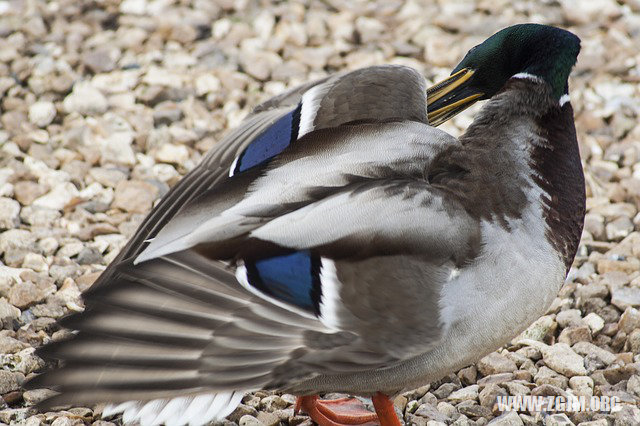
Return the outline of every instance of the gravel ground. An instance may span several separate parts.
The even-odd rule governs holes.
[[[528,20],[565,27],[582,37],[582,52],[570,83],[587,183],[587,218],[582,243],[568,280],[547,314],[509,345],[465,369],[395,400],[407,424],[426,425],[557,425],[576,424],[595,426],[640,424],[640,178],[639,82],[640,78],[640,0],[529,1],[485,0],[456,1],[358,1],[347,6],[337,0],[287,2],[248,0],[110,0],[78,1],[0,0],[0,322],[0,423],[65,426],[78,424],[111,425],[119,420],[100,421],[100,407],[77,408],[55,413],[37,414],[30,406],[47,395],[48,390],[22,391],[21,383],[44,366],[33,348],[66,335],[54,322],[63,315],[83,309],[80,293],[89,287],[134,231],[145,214],[183,174],[195,166],[226,130],[237,125],[255,104],[292,86],[335,71],[385,63],[407,64],[418,69],[431,81],[443,78],[470,48],[500,28]],[[494,405],[497,395],[567,395],[617,395],[625,406],[618,413],[499,413]],[[244,425],[311,424],[306,416],[293,416],[293,396],[258,392],[248,396],[228,421]],[[469,124],[475,108],[442,127],[456,135]]]

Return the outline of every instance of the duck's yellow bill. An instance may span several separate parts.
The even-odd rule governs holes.
[[[428,120],[430,125],[437,126],[451,118],[470,106],[485,95],[475,90],[469,85],[469,81],[473,75],[475,71],[471,69],[465,68],[453,74],[445,80],[441,81],[430,87],[427,91],[427,98]]]

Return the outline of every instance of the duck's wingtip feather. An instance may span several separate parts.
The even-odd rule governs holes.
[[[204,394],[192,396],[183,396],[171,399],[158,399],[146,402],[130,401],[118,404],[109,404],[103,409],[102,418],[111,417],[121,413],[124,424],[140,424],[144,426],[154,426],[162,424],[171,425],[188,425],[193,426],[206,424],[212,421],[220,420],[232,413],[241,401],[244,394],[241,390],[211,394]]]

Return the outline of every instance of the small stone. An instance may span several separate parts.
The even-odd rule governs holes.
[[[183,145],[178,145],[168,143],[164,144],[156,151],[155,158],[158,162],[175,164],[180,165],[185,163],[189,158],[189,151],[187,147]]]
[[[88,174],[92,178],[97,182],[106,187],[115,188],[119,182],[127,179],[127,174],[123,171],[117,168],[111,168],[97,167],[89,170]]]
[[[69,113],[76,112],[85,115],[96,115],[104,113],[107,110],[108,106],[107,100],[103,94],[89,83],[87,82],[79,82],[74,85],[72,93],[67,96],[63,102],[64,109]]]
[[[20,389],[20,384],[18,380],[18,375],[12,372],[7,371],[3,370],[0,370],[0,394],[4,394]]]
[[[486,386],[490,384],[498,384],[513,380],[515,374],[511,373],[500,373],[498,374],[490,375],[482,378],[477,381],[477,384],[481,387]]]
[[[581,341],[592,341],[591,332],[590,328],[585,325],[581,326],[573,326],[563,329],[559,337],[558,338],[558,342],[565,343],[571,346],[575,343]]]
[[[23,268],[31,269],[37,272],[46,272],[48,269],[48,264],[43,256],[39,254],[35,253],[27,253],[24,258],[22,265]]]
[[[447,399],[453,403],[457,404],[458,403],[464,401],[477,399],[479,391],[479,385],[471,385],[453,392],[449,395]]]
[[[591,298],[605,298],[608,294],[609,291],[607,286],[602,283],[589,283],[591,284],[581,286],[576,290],[576,294],[579,299],[585,300]]]
[[[306,416],[302,415],[297,415],[289,418],[288,421],[289,426],[314,426],[315,424],[311,419]]]
[[[606,419],[602,418],[600,419],[591,421],[581,422],[580,422],[578,426],[608,426],[609,424]]]
[[[275,414],[271,412],[259,412],[257,416],[258,421],[266,426],[276,426],[280,424],[280,418]]]
[[[443,383],[439,388],[432,392],[438,399],[443,399],[448,397],[451,393],[459,388],[459,386],[458,386],[453,383]]]
[[[254,417],[250,415],[245,415],[240,418],[239,422],[238,422],[240,426],[264,426],[264,424],[255,417]]]
[[[534,380],[535,384],[540,386],[546,384],[552,385],[561,388],[565,388],[568,383],[568,379],[562,375],[549,368],[545,366],[541,366],[535,375]]]
[[[34,316],[39,317],[60,318],[66,314],[64,307],[56,303],[56,304],[47,303],[33,306],[30,311]]]
[[[355,21],[355,27],[358,33],[360,38],[363,43],[367,43],[375,41],[379,39],[386,34],[386,26],[376,19],[363,16],[359,16]]]
[[[540,349],[536,347],[530,346],[524,346],[516,351],[516,353],[520,354],[534,361],[536,361],[542,358],[542,355]]]
[[[119,54],[117,49],[102,48],[98,48],[84,53],[82,56],[82,63],[94,73],[102,73],[112,71],[116,66],[116,61]]]
[[[36,303],[41,302],[50,294],[55,291],[55,287],[52,289],[40,288],[30,281],[24,281],[24,282],[16,284],[12,287],[8,294],[10,303],[18,308],[23,309],[28,307]]]
[[[166,101],[159,104],[155,106],[153,113],[154,126],[169,125],[182,119],[184,115],[182,109],[175,103],[170,101]]]
[[[245,73],[258,80],[264,81],[268,80],[273,70],[283,62],[281,57],[274,52],[262,50],[247,50],[241,54],[240,61]]]
[[[16,308],[16,307],[9,303],[5,297],[0,297],[0,323],[5,324],[9,324],[16,320],[20,317],[21,313],[20,309]]]
[[[597,261],[597,269],[600,274],[605,274],[609,272],[620,272],[628,274],[631,274],[640,270],[640,262],[638,259],[622,260],[616,260],[612,259],[602,258]]]
[[[23,393],[23,399],[27,405],[34,405],[52,396],[56,395],[56,392],[49,389],[36,389],[32,390],[28,390]]]
[[[50,228],[51,229],[56,227],[55,222],[62,216],[60,211],[49,208],[32,205],[21,208],[21,218],[23,222],[34,227]]]
[[[630,218],[625,216],[622,216],[607,224],[606,227],[606,236],[609,241],[619,241],[623,239],[629,235],[634,229],[634,225]]]
[[[640,327],[640,312],[638,309],[631,307],[627,307],[622,314],[618,323],[619,330],[624,332],[629,333],[635,329]]]
[[[570,421],[570,419],[563,413],[558,414],[554,414],[550,415],[545,418],[545,426],[574,426],[574,423]]]
[[[65,244],[58,250],[57,255],[63,257],[73,257],[77,255],[82,250],[84,246],[82,242],[77,241],[73,241]]]
[[[279,396],[289,405],[295,405],[297,401],[297,397],[294,395],[286,393]]]
[[[41,207],[53,210],[62,210],[75,198],[79,196],[79,192],[73,183],[69,182],[61,183],[53,187],[51,191],[33,201],[32,206]]]
[[[62,283],[68,278],[74,278],[78,276],[81,272],[80,267],[74,263],[76,262],[69,262],[68,264],[62,265],[55,264],[50,266],[49,270],[49,274],[58,284]]]
[[[496,352],[493,352],[483,358],[477,363],[477,367],[479,372],[486,376],[494,374],[513,372],[513,371],[517,370],[517,366],[514,361]]]
[[[429,392],[428,392],[420,398],[417,402],[420,404],[426,403],[435,406],[438,404],[438,399],[433,393]]]
[[[35,243],[35,239],[29,231],[22,229],[11,229],[0,234],[0,253],[4,253],[4,263],[10,266],[17,266],[21,264],[25,255],[29,252],[36,251]]]
[[[520,383],[514,382],[508,382],[503,385],[506,389],[508,391],[509,395],[515,396],[520,395],[528,395],[530,392],[530,388]]]
[[[197,77],[195,81],[196,94],[200,97],[209,93],[214,93],[219,92],[221,88],[221,84],[218,78],[211,74],[207,73],[208,74],[203,74]]]
[[[492,409],[494,405],[497,401],[497,397],[502,396],[507,396],[507,392],[501,387],[496,384],[490,384],[482,389],[478,396],[478,399],[481,405],[490,409]]]
[[[605,231],[604,219],[602,215],[589,213],[585,215],[584,229],[592,235],[594,239],[600,241],[605,240],[606,236]]]
[[[451,404],[443,401],[443,402],[438,403],[436,407],[438,412],[442,413],[442,414],[448,418],[451,418],[457,414],[457,411],[455,407]]]
[[[238,423],[243,416],[248,415],[254,417],[258,416],[258,411],[254,407],[241,403],[236,408],[227,418],[232,421]],[[259,402],[259,397],[258,400]]]
[[[593,379],[587,376],[573,376],[569,381],[569,386],[574,390],[575,394],[579,396],[582,395],[590,397],[593,395],[593,391],[594,385]]]
[[[582,316],[581,311],[577,309],[570,309],[568,310],[562,311],[557,314],[556,319],[557,322],[560,327],[565,328],[572,326],[579,326],[583,325]]]
[[[12,354],[22,350],[29,346],[25,343],[20,341],[9,336],[0,336],[0,353],[5,354]]]
[[[491,420],[488,424],[488,426],[523,426],[524,424],[516,411],[509,411]]]
[[[483,417],[489,417],[491,414],[491,410],[488,408],[478,404],[474,401],[469,400],[459,403],[456,407],[459,413],[464,415],[468,417],[476,417],[474,418]]]
[[[628,345],[629,345],[629,349],[636,354],[640,354],[640,329],[634,329],[629,335],[627,339]]]
[[[20,223],[20,204],[16,201],[10,198],[0,197],[0,230],[12,229],[17,227]]]
[[[29,108],[29,121],[35,125],[39,127],[46,127],[53,121],[56,116],[57,112],[55,106],[52,102],[44,101],[40,101],[32,104]]]
[[[454,406],[448,403],[443,402],[443,403],[438,404],[438,408],[431,404],[425,403],[421,404],[414,412],[416,418],[427,418],[432,419],[438,421],[446,421],[450,416],[446,413],[449,409],[450,406],[454,412],[456,411]],[[440,408],[445,408],[441,412]],[[445,404],[447,405],[440,405]]]
[[[548,384],[544,384],[536,387],[531,391],[531,395],[536,396],[561,396],[566,398],[567,394],[562,388]]]
[[[140,213],[146,213],[151,207],[158,193],[157,187],[147,182],[135,180],[129,181],[121,181],[116,188],[112,205],[113,208],[119,208],[127,212]]]
[[[423,386],[412,391],[407,392],[403,394],[409,401],[421,399],[431,388],[430,384],[427,385]]]
[[[575,352],[583,356],[591,355],[596,357],[600,360],[606,365],[609,365],[616,361],[616,355],[591,343],[587,342],[577,342],[572,348]]]
[[[51,424],[51,426],[76,426],[80,423],[75,421],[68,417],[57,417]]]
[[[640,424],[640,409],[636,406],[629,405],[625,404],[621,404],[621,409],[614,413],[615,422],[613,423],[617,426],[635,426]]]
[[[566,343],[558,343],[554,345],[541,348],[543,359],[546,365],[556,371],[568,377],[587,374],[584,364],[583,358],[575,352]]]
[[[393,403],[394,407],[395,407],[402,412],[404,412],[406,408],[408,403],[408,399],[404,396],[403,395],[399,395],[394,398]]]
[[[284,399],[277,395],[272,395],[266,397],[261,400],[260,404],[261,408],[265,409],[270,412],[277,410],[286,408],[289,405]]]
[[[640,287],[621,287],[613,290],[612,291],[611,303],[618,307],[619,309],[624,310],[628,307],[640,307]]]
[[[90,409],[85,407],[76,407],[72,408],[69,408],[68,411],[74,415],[74,416],[87,418],[88,417],[92,417],[93,413],[94,412]]]
[[[130,131],[118,131],[111,133],[108,137],[99,140],[99,144],[101,153],[101,160],[102,164],[109,163],[114,163],[128,166],[132,166],[136,164],[136,156],[132,146],[134,139],[134,133]]]
[[[638,372],[639,369],[632,365],[619,365],[615,364],[606,368],[603,372],[604,377],[608,383],[612,384],[616,384],[624,380],[628,380],[633,374]]]
[[[476,367],[472,365],[463,369],[458,372],[458,376],[461,381],[464,385],[470,385],[476,383],[477,377],[477,371]]]
[[[553,333],[557,325],[555,319],[550,315],[545,315],[537,320],[532,324],[517,338],[514,340],[518,340],[529,339],[539,341],[543,341],[546,336]]]
[[[640,375],[636,374],[635,374],[628,379],[627,386],[627,392],[634,394],[639,398],[640,398]]]
[[[38,242],[38,245],[41,249],[44,255],[52,255],[58,249],[59,245],[58,241],[53,237],[45,237]]]
[[[31,205],[35,199],[47,193],[48,189],[46,186],[32,181],[19,181],[14,184],[14,196],[16,200],[20,202],[24,206]]]
[[[83,247],[76,257],[76,261],[81,265],[85,265],[98,264],[103,263],[104,260],[102,254],[96,249],[92,247]]]
[[[593,334],[599,333],[604,327],[605,323],[604,319],[597,314],[592,312],[585,316],[583,320],[587,325]],[[571,346],[574,343],[570,343]]]
[[[630,282],[630,278],[628,274],[624,272],[620,271],[611,271],[604,273],[601,277],[601,282],[606,285],[612,292],[614,288],[618,288],[627,284]]]

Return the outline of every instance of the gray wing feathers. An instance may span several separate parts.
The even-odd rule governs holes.
[[[214,278],[226,276],[225,267],[218,262],[209,261],[192,253],[182,253],[167,259],[157,259],[125,270],[122,276],[128,279],[118,282],[128,291],[92,295],[95,303],[79,318],[71,318],[64,323],[79,332],[72,340],[49,345],[38,350],[44,357],[66,360],[66,366],[38,377],[27,384],[30,388],[50,387],[62,393],[42,404],[47,407],[70,403],[92,403],[105,400],[113,403],[244,389],[270,388],[323,373],[328,374],[345,371],[355,371],[393,361],[385,354],[377,354],[368,349],[351,334],[337,336],[316,320],[305,318],[284,309],[268,304],[238,288]],[[141,307],[147,297],[162,304],[155,313]],[[195,313],[189,317],[173,317],[172,312],[184,313],[190,302]],[[166,277],[164,268],[171,263],[173,275]],[[208,304],[207,295],[218,298],[220,303]],[[325,336],[325,346],[319,347],[317,343],[319,335]],[[209,310],[208,315],[202,312],[206,303]]]
[[[309,138],[329,139],[335,143],[325,142],[322,151],[313,139],[304,140],[283,155],[251,184],[243,199],[217,216],[210,214],[215,208],[186,209],[179,215],[190,215],[187,223],[197,225],[182,229],[167,227],[143,254],[150,258],[203,245],[219,244],[228,245],[230,236],[256,239],[299,250],[313,250],[331,259],[336,259],[342,291],[340,298],[351,314],[341,321],[341,329],[366,337],[362,348],[390,359],[398,359],[427,350],[437,342],[446,327],[440,319],[439,299],[440,287],[447,279],[452,266],[463,261],[472,251],[479,232],[478,224],[461,209],[446,201],[442,194],[430,186],[425,177],[431,160],[438,152],[456,141],[439,131],[418,123],[389,123],[384,125],[361,124],[333,130],[315,131]],[[388,309],[388,314],[394,321],[383,324],[376,323],[377,313],[383,311],[377,301],[393,300],[392,296],[400,297]],[[397,339],[408,327],[419,327],[414,339]],[[229,326],[231,339],[249,338],[236,326]],[[384,282],[394,283],[397,289],[387,296]],[[387,280],[377,280],[376,276],[384,276],[388,272]],[[411,306],[414,300],[423,301],[420,305]],[[328,164],[322,156],[335,159]],[[371,144],[377,145],[375,150],[368,149]],[[362,315],[352,315],[360,309]]]
[[[164,398],[172,390],[171,396],[207,391],[223,391],[233,389],[260,389],[273,380],[272,370],[291,357],[291,353],[303,345],[304,334],[310,330],[327,330],[318,323],[274,306],[264,306],[254,310],[255,305],[263,302],[238,287],[231,286],[231,276],[221,263],[202,260],[191,261],[198,256],[190,253],[187,260],[177,254],[171,261],[157,259],[135,268],[126,268],[118,285],[127,290],[93,294],[91,307],[80,317],[67,319],[64,324],[79,331],[72,340],[40,348],[41,356],[66,360],[66,365],[59,369],[40,376],[29,383],[30,387],[51,387],[63,393],[48,402],[48,406],[69,402],[122,402],[140,398],[143,392],[150,392],[141,399]],[[227,277],[228,282],[216,281],[215,276]],[[144,307],[158,304],[155,312]],[[168,265],[172,265],[169,277],[165,273]],[[94,400],[92,394],[101,398]]]
[[[403,197],[411,193],[415,203],[428,205],[434,198],[426,179],[426,171],[432,159],[438,152],[456,141],[446,133],[419,123],[401,122],[382,124],[365,124],[315,131],[284,152],[274,163],[251,183],[245,193],[233,206],[217,215],[218,205],[203,196],[202,203],[197,202],[185,207],[168,226],[164,227],[137,259],[137,263],[159,256],[193,247],[199,244],[217,242],[251,232],[255,235],[261,234],[263,229],[286,234],[286,246],[299,248],[295,240],[305,241],[311,232],[318,240],[329,227],[324,226],[321,211],[336,216],[335,206],[358,210],[361,204],[354,202],[353,189],[364,200],[381,204],[376,208],[393,209],[393,214],[405,212],[416,205],[398,204],[394,191]],[[292,231],[288,226],[292,222],[298,222],[301,215],[314,215],[322,220],[317,225],[307,222],[309,229]],[[334,233],[357,231],[344,225],[328,231]],[[424,213],[436,218],[438,212],[420,208],[415,214]],[[351,224],[361,229],[368,227],[368,222],[361,217],[360,222]],[[389,220],[395,233],[401,231],[401,227]],[[381,216],[372,211],[374,221],[380,223]],[[297,231],[301,231],[300,238],[296,237]],[[325,223],[332,226],[335,221]],[[422,238],[423,234],[412,234]],[[239,182],[243,189],[248,187]],[[382,226],[376,229],[384,232]]]
[[[403,66],[386,65],[365,68],[342,75],[337,76],[320,85],[316,86],[311,90],[322,94],[321,99],[317,100],[318,108],[311,125],[314,130],[331,127],[346,123],[355,122],[415,121],[427,124],[426,84],[423,76],[413,69]],[[303,97],[303,108],[307,95],[306,93]]]

